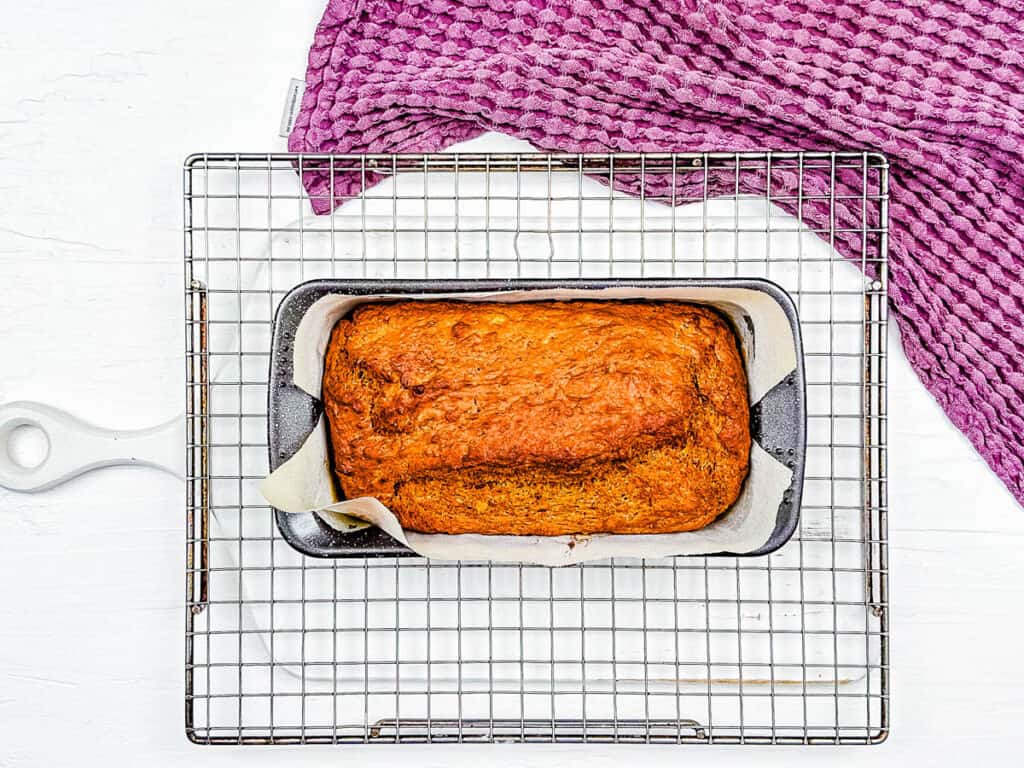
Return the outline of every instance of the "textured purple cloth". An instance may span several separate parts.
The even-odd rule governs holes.
[[[302,107],[289,143],[290,150],[310,152],[432,151],[491,129],[518,136],[541,148],[574,151],[643,151],[783,148],[880,150],[894,162],[891,177],[890,296],[907,355],[925,385],[1020,502],[1024,502],[1024,53],[1024,3],[1013,0],[651,0],[334,0],[314,34]],[[304,180],[319,213],[330,209],[329,180],[312,172]],[[339,175],[334,192],[342,198],[358,192],[360,178]],[[828,225],[828,210],[811,204],[802,213],[812,226]],[[859,261],[862,239],[838,237],[838,248]],[[840,204],[837,223],[859,223],[859,200],[848,211]],[[746,179],[751,192],[764,183]]]

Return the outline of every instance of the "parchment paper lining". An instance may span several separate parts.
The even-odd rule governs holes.
[[[422,556],[447,560],[487,560],[557,566],[617,556],[650,557],[752,551],[765,544],[774,529],[779,504],[792,479],[792,471],[753,443],[750,472],[739,499],[728,512],[700,531],[670,534],[634,535],[610,534],[549,537],[465,534],[458,535],[426,534],[402,530],[395,515],[376,499],[366,498],[338,501],[332,481],[325,418],[321,420],[296,454],[265,479],[260,489],[270,504],[287,513],[318,514],[329,526],[344,533],[374,524]],[[773,298],[762,292],[745,288],[620,288],[599,289],[552,289],[471,294],[393,295],[357,296],[329,295],[316,302],[301,319],[294,342],[294,384],[319,399],[325,350],[333,326],[359,304],[378,301],[443,300],[510,302],[553,300],[633,300],[688,301],[712,306],[729,317],[739,336],[746,365],[751,404],[756,402],[796,367],[797,353],[787,316]]]

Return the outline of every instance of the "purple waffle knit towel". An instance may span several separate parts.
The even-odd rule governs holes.
[[[491,129],[523,138],[544,149],[575,151],[663,151],[763,149],[873,149],[891,158],[890,296],[907,355],[926,386],[1020,502],[1024,502],[1024,55],[1024,4],[1019,0],[496,0],[332,0],[318,26],[309,56],[307,87],[289,148],[307,152],[433,151]],[[330,209],[329,179],[309,173],[304,180],[319,213]],[[358,192],[359,178],[338,176],[334,193],[343,198]],[[855,261],[861,259],[861,239],[837,237],[837,246]],[[810,226],[828,225],[826,208],[810,205],[802,212]],[[859,202],[848,211],[840,204],[836,221],[859,224]],[[748,191],[763,191],[763,181],[746,179]]]

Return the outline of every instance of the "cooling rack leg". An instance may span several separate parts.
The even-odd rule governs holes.
[[[193,528],[193,533],[199,544],[198,550],[199,558],[198,568],[199,588],[198,600],[191,605],[193,614],[200,614],[208,604],[209,559],[209,375],[207,289],[200,280],[192,279],[190,286],[197,299],[198,309],[198,359],[199,409],[198,413],[199,439],[198,451],[199,455],[198,472],[200,502],[198,520],[198,535]],[[195,447],[191,457],[193,461],[191,468],[193,482],[195,478]],[[197,415],[194,410],[191,418],[195,419]]]

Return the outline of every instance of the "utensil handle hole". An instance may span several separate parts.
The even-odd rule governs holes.
[[[0,436],[3,440],[8,458],[19,470],[30,471],[37,469],[44,464],[50,454],[51,447],[49,436],[39,423],[21,420],[15,423],[6,425],[0,429]]]

